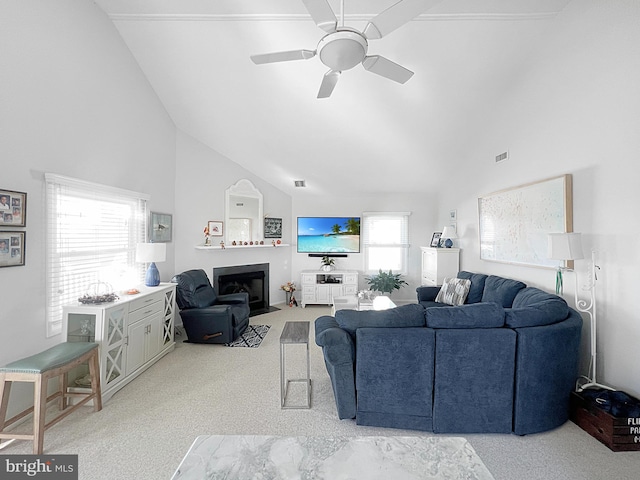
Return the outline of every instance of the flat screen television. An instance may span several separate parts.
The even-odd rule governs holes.
[[[360,217],[297,217],[297,249],[298,253],[322,254],[331,254],[360,253]]]

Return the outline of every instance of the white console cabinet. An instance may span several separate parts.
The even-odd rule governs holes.
[[[115,392],[134,379],[162,357],[174,349],[175,301],[175,284],[163,283],[156,287],[138,287],[141,293],[134,295],[122,295],[114,302],[95,305],[77,304],[63,306],[63,337],[69,342],[97,342],[100,348],[100,366],[102,397],[103,401],[108,400]],[[67,376],[69,387],[85,388],[91,386],[86,383],[88,368],[81,366]]]
[[[423,286],[437,286],[442,285],[445,277],[455,277],[459,270],[459,253],[460,249],[456,248],[445,248],[421,247],[421,255],[422,259],[421,272],[421,282]]]
[[[342,271],[334,270],[329,272],[321,271],[301,271],[301,305],[303,308],[308,304],[322,304],[333,305],[333,297],[356,294],[358,290],[358,271]]]

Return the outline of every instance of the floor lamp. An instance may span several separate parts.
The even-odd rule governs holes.
[[[602,388],[610,390],[615,390],[597,382],[597,321],[596,292],[597,272],[600,268],[595,261],[596,253],[592,250],[591,255],[592,263],[587,285],[582,289],[589,293],[589,300],[580,300],[578,294],[578,288],[577,273],[573,270],[563,266],[559,266],[556,275],[556,294],[563,295],[563,272],[574,272],[575,288],[574,292],[575,298],[575,305],[577,310],[589,316],[591,340],[590,347],[591,358],[587,376],[580,377],[586,380],[586,383],[577,385],[577,392],[589,388]],[[584,258],[580,233],[560,233],[558,234],[549,234],[548,241],[548,258],[565,261],[579,260]]]

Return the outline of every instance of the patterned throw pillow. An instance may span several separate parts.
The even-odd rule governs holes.
[[[470,279],[452,278],[446,277],[442,286],[435,300],[437,302],[455,306],[459,305],[463,305],[468,295],[471,283]]]

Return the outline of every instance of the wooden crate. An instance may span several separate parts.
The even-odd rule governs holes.
[[[586,400],[580,393],[572,392],[570,402],[570,419],[588,433],[614,451],[640,451],[640,418],[628,417],[616,417],[598,407],[596,403]]]

